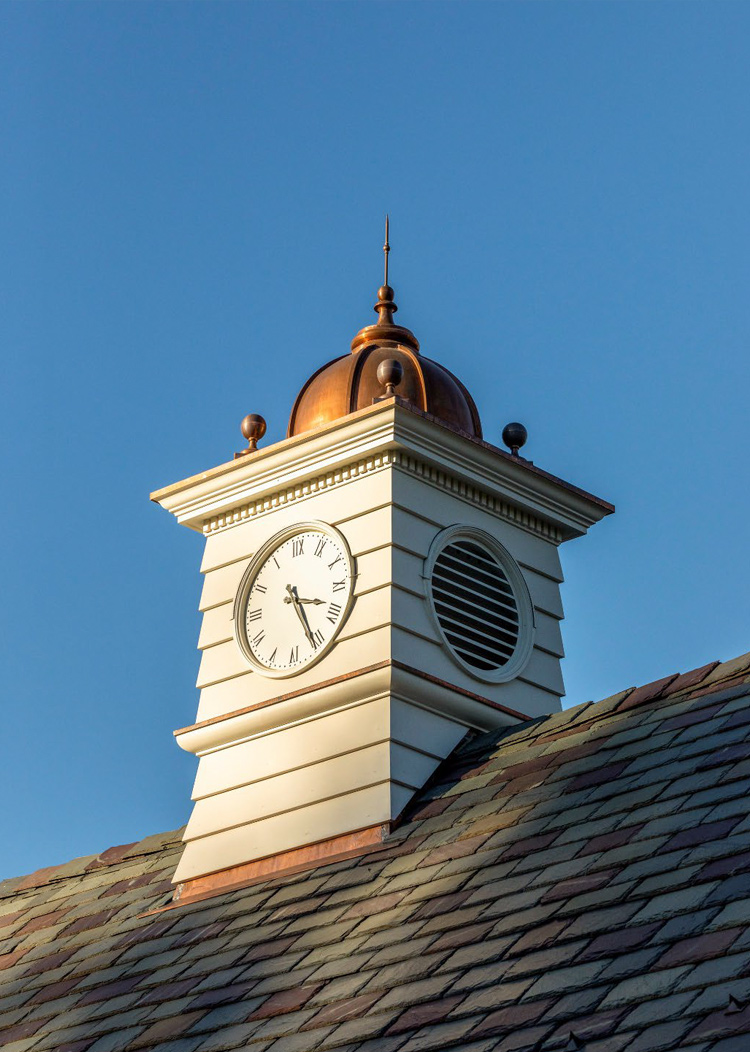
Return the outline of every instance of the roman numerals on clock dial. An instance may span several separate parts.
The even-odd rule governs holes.
[[[321,656],[332,643],[345,618],[353,586],[350,557],[344,541],[335,531],[309,528],[281,535],[278,543],[251,572],[252,576],[242,589],[241,624],[237,626],[243,634],[242,646],[255,665],[271,674],[284,675],[300,670]]]

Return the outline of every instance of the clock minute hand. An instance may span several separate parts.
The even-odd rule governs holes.
[[[300,605],[300,601],[291,585],[287,584],[286,589],[289,594],[289,598],[285,598],[285,602],[291,602],[302,625],[309,642],[314,646],[314,641],[311,633],[303,610]]]

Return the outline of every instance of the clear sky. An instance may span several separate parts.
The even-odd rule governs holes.
[[[515,418],[529,427],[528,455],[539,465],[616,503],[618,513],[563,549],[567,705],[748,650],[750,490],[747,483],[750,319],[750,5],[745,3],[275,3],[5,3],[0,8],[0,294],[2,298],[2,651],[0,876],[23,872],[179,825],[187,819],[194,760],[175,746],[170,732],[195,718],[200,540],[147,500],[150,491],[226,460],[242,445],[238,421],[253,410],[268,418],[268,441],[283,437],[293,398],[312,369],[346,350],[355,331],[368,322],[381,275],[382,215],[392,216],[391,272],[402,323],[415,330],[424,351],[460,375],[476,398],[490,442]]]

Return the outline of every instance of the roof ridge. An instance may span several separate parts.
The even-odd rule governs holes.
[[[750,651],[725,662],[713,661],[683,673],[674,673],[637,687],[631,687],[597,702],[584,703],[588,715],[580,723],[629,710],[651,702],[686,696],[696,697],[718,691],[750,679]]]
[[[534,734],[536,727],[541,734],[553,731],[564,734],[568,728],[577,730],[584,725],[652,702],[692,695],[708,694],[750,679],[750,651],[725,662],[713,661],[683,673],[674,673],[637,687],[630,687],[597,701],[586,701],[554,713],[532,718],[520,723],[493,729],[482,734],[467,735],[444,763],[454,762],[458,759],[468,762],[473,755],[485,752],[490,745],[498,745],[506,738],[512,738],[516,742]]]
[[[44,886],[139,858],[160,853],[172,842],[180,843],[184,826],[158,834],[152,834],[138,841],[112,846],[97,854],[81,856],[59,864],[41,868],[28,874],[12,877],[0,881],[0,899],[26,891],[33,891]]]

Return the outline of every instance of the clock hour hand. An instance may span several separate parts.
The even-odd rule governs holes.
[[[287,583],[286,589],[289,594],[285,599],[285,602],[291,602],[304,629],[306,636],[313,647],[315,646],[312,634],[309,628],[305,614],[300,604],[301,602],[292,586]]]
[[[284,602],[287,603],[295,602],[301,604],[307,604],[320,605],[324,603],[324,600],[316,599],[310,599],[298,597],[296,599],[288,596],[284,598]]]

